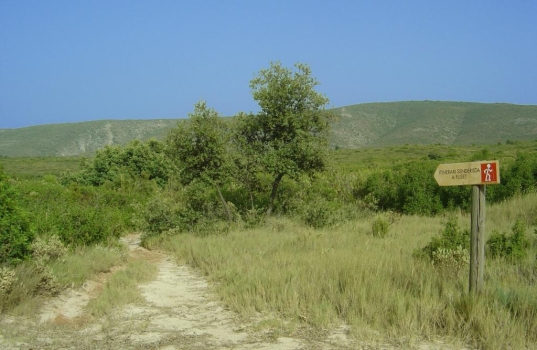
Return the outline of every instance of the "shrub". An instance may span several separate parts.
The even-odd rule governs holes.
[[[436,183],[433,176],[437,163],[429,161],[416,161],[381,172],[376,172],[370,175],[361,190],[357,191],[357,195],[361,197],[371,196],[377,199],[378,207],[383,210],[392,210],[411,215],[433,215],[442,211],[445,206],[443,202],[442,193],[440,188]]]
[[[51,260],[55,260],[63,256],[67,253],[67,249],[60,239],[57,235],[53,235],[47,240],[43,239],[39,237],[33,242],[31,246],[32,252],[32,256],[37,260],[47,261]]]
[[[317,198],[319,199],[312,201],[303,204],[301,216],[302,221],[306,224],[312,227],[316,228],[320,228],[328,226],[334,223],[335,217],[335,209],[333,205],[329,202],[321,198]]]
[[[11,288],[16,279],[16,275],[14,270],[7,267],[0,267],[0,298],[2,298],[11,291]]]
[[[38,235],[42,237],[48,237],[56,234],[64,244],[83,245],[89,245],[106,241],[110,238],[117,237],[125,230],[132,225],[131,218],[133,207],[129,205],[134,200],[127,194],[100,187],[86,186],[71,184],[68,188],[56,183],[48,183],[40,181],[29,181],[21,184],[21,190],[24,195],[24,205],[28,211],[28,215]]]
[[[168,197],[164,194],[160,194],[149,201],[142,211],[140,221],[140,228],[145,232],[144,237],[160,234],[166,232],[179,232],[190,231],[194,225],[200,220],[200,214],[183,203],[180,199]]]
[[[33,262],[33,267],[36,278],[36,282],[34,291],[34,295],[43,295],[47,296],[57,294],[60,290],[60,286],[50,266],[46,265],[45,261],[41,259],[38,259]]]
[[[255,208],[249,209],[247,209],[241,217],[243,223],[246,228],[252,228],[257,227],[261,225],[265,222],[266,217],[265,212],[262,208]]]
[[[138,140],[134,140],[124,147],[118,146],[107,146],[97,151],[95,157],[90,160],[85,160],[82,164],[82,171],[75,174],[67,174],[63,176],[62,183],[66,184],[72,182],[100,186],[107,182],[115,182],[121,177],[143,178],[149,180],[153,180],[161,186],[167,183],[170,174],[172,174],[174,167],[170,159],[166,156],[164,144],[155,140],[151,140],[144,143]]]
[[[469,251],[470,245],[470,234],[469,230],[462,230],[458,225],[456,217],[452,217],[447,222],[442,232],[437,236],[433,237],[429,243],[424,247],[422,249],[415,252],[415,256],[424,257],[432,261],[437,257],[436,259],[443,259],[443,257],[449,257],[449,259],[462,258],[460,254],[455,252],[465,251],[463,250]]]
[[[5,263],[16,263],[28,257],[30,253],[30,245],[34,238],[34,233],[30,226],[27,216],[19,204],[18,191],[12,186],[8,177],[0,167],[0,264]]]
[[[526,227],[523,221],[518,219],[512,228],[512,232],[509,236],[507,233],[501,233],[495,230],[487,242],[487,245],[489,253],[493,258],[501,257],[513,261],[519,261],[523,259],[527,256],[530,243],[526,235]]]
[[[103,242],[110,237],[119,236],[120,232],[116,231],[109,221],[107,215],[104,211],[97,208],[91,208],[79,206],[73,206],[67,210],[64,214],[58,217],[56,221],[56,227],[57,233],[63,242],[67,244],[79,245],[94,244]]]
[[[452,272],[456,272],[469,265],[470,257],[469,250],[465,249],[461,246],[458,246],[455,250],[451,249],[440,248],[432,253],[432,262],[434,266],[439,268],[445,271]]]
[[[388,232],[389,222],[384,218],[379,216],[373,221],[372,226],[372,235],[376,237],[380,237],[382,238],[387,236]]]

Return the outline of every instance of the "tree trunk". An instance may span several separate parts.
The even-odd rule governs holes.
[[[215,187],[217,191],[221,201],[226,211],[228,218],[229,223],[230,223],[234,220],[233,219],[231,212],[227,203],[220,190],[218,185],[215,184]]]
[[[273,208],[274,202],[277,192],[277,190],[282,179],[284,175],[285,174],[281,174],[277,175],[273,183],[272,188],[270,199],[269,206],[266,213],[267,216],[271,216]]]

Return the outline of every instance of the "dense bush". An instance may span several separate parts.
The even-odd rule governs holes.
[[[30,253],[30,246],[34,238],[34,233],[30,225],[27,215],[20,205],[19,198],[19,194],[15,187],[11,184],[7,175],[3,171],[0,167],[0,264],[7,263],[16,263],[28,257]]]
[[[361,188],[356,189],[355,194],[357,198],[375,198],[378,208],[382,210],[393,210],[404,214],[435,215],[446,209],[450,210],[455,209],[469,210],[471,202],[471,186],[448,186],[444,187],[438,186],[433,176],[438,162],[430,160],[422,160],[412,162],[389,169],[372,173]],[[487,201],[491,203],[507,199],[515,195],[527,193],[537,189],[537,154],[519,153],[512,164],[502,165],[501,184],[487,187]],[[473,160],[478,160],[492,157],[485,149],[469,157]]]
[[[418,257],[422,257],[434,262],[434,261],[456,259],[461,260],[452,262],[455,264],[461,263],[465,256],[469,256],[470,242],[470,234],[469,230],[462,230],[458,225],[456,217],[452,217],[446,222],[445,226],[440,235],[434,236],[426,246],[414,253]],[[464,250],[466,253],[463,254]]]
[[[295,180],[282,181],[281,188],[275,208],[275,212],[296,217],[304,223],[315,228],[320,228],[334,226],[357,217],[362,210],[358,205],[352,194],[352,191],[345,191],[345,177],[333,171],[329,172],[317,174],[315,177],[303,176]]]
[[[433,215],[438,213],[450,205],[449,198],[443,195],[443,189],[438,186],[433,176],[437,163],[430,161],[416,161],[409,164],[380,172],[373,173],[366,181],[363,188],[359,189],[356,194],[362,198],[372,197],[378,200],[377,204],[380,210],[392,210],[411,215],[413,214],[422,215]]]
[[[20,184],[22,196],[22,203],[28,211],[28,219],[32,222],[36,232],[39,236],[46,237],[57,235],[66,244],[80,245],[93,244],[106,241],[110,238],[117,237],[125,230],[132,227],[132,213],[134,209],[131,205],[133,199],[127,194],[101,187],[85,186],[72,184],[68,188],[54,182],[38,181],[27,181]]]
[[[537,154],[533,153],[519,153],[513,163],[507,167],[501,169],[501,184],[498,186],[493,186],[487,194],[487,196],[493,201],[499,201],[504,200],[513,196],[527,193],[533,191],[537,188]]]
[[[495,230],[487,242],[488,252],[492,258],[501,257],[513,261],[519,261],[523,259],[527,256],[530,243],[529,239],[526,236],[526,226],[522,220],[517,220],[513,227],[510,235],[506,233],[501,233]]]
[[[138,228],[145,232],[145,237],[151,236],[163,233],[172,233],[187,232],[199,234],[217,233],[229,230],[229,222],[225,223],[227,218],[227,212],[215,194],[215,188],[202,181],[195,181],[188,185],[159,192],[140,208],[136,216],[136,221]],[[233,204],[228,202],[228,207],[234,219],[239,222],[240,215]],[[250,215],[255,214],[250,211]]]
[[[164,185],[172,174],[174,167],[172,162],[166,154],[164,144],[155,140],[151,140],[145,143],[135,140],[124,147],[118,146],[107,146],[97,151],[95,157],[90,160],[85,160],[82,165],[82,170],[76,174],[65,175],[62,181],[65,184],[72,182],[97,186],[103,185],[107,182],[121,183],[123,177],[136,179],[141,178],[149,180],[153,180],[160,185]]]
[[[169,231],[173,229],[181,231],[189,231],[192,226],[197,222],[198,218],[196,214],[181,202],[174,199],[174,198],[158,195],[148,202],[141,212],[141,223],[140,228],[145,232],[150,235],[160,234]]]
[[[315,228],[320,228],[329,226],[334,224],[337,216],[337,204],[333,202],[328,201],[321,197],[320,197],[315,200],[302,205],[300,216],[303,222],[308,225]]]

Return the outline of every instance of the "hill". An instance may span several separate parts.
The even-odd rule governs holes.
[[[339,120],[333,126],[332,144],[343,148],[380,147],[410,144],[437,144],[460,145],[504,143],[508,140],[534,140],[537,136],[537,106],[516,105],[510,104],[493,104],[457,102],[421,101],[409,102],[373,103],[353,105],[334,109],[335,114],[339,116]]]
[[[146,140],[152,138],[162,139],[170,129],[177,125],[177,120],[165,119],[156,119],[154,120],[107,120],[73,123],[43,125],[14,129],[0,129],[0,155],[9,157],[68,156],[91,155],[98,149],[108,145],[123,145],[134,139]]]
[[[367,147],[380,147],[410,144],[436,144],[459,145],[504,143],[509,140],[534,140],[537,136],[537,106],[459,102],[419,101],[374,103],[352,105],[333,109],[333,113],[338,116],[338,120],[334,122],[331,143],[333,147],[352,149]],[[44,125],[13,129],[0,129],[0,156],[16,157],[27,156],[67,156],[92,155],[97,149],[108,145],[125,144],[134,139],[144,140],[154,138],[161,139],[178,121],[173,119],[158,119],[154,120],[108,120],[74,123]]]

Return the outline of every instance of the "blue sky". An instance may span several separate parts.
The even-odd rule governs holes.
[[[280,61],[289,68],[296,62],[308,63],[321,84],[317,89],[330,99],[330,108],[368,102],[416,100],[437,100],[537,104],[537,2],[532,0],[502,1],[315,1],[195,0],[189,1],[130,1],[110,0],[51,1],[1,0],[0,5],[0,128],[13,128],[33,125],[107,119],[185,118],[201,98],[224,116],[258,110],[249,88],[249,82],[260,69],[268,67],[271,61]]]

